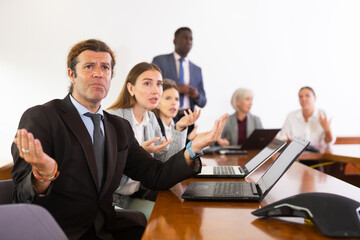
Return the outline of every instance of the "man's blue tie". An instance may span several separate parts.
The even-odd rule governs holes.
[[[86,116],[90,117],[92,120],[94,125],[93,140],[93,146],[95,154],[97,168],[98,174],[99,187],[100,189],[103,182],[104,169],[105,153],[105,138],[100,127],[101,115],[99,114],[94,114],[89,112],[84,114]]]
[[[179,76],[179,84],[184,84],[184,71],[183,66],[184,58],[180,58],[179,61],[180,61]],[[182,94],[180,94],[180,107],[184,106],[183,105],[183,99],[184,95]]]

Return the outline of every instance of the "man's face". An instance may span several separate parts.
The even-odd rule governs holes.
[[[73,91],[72,96],[80,103],[86,107],[90,105],[99,105],[102,99],[106,97],[110,87],[111,79],[112,75],[111,62],[111,55],[106,52],[97,52],[86,50],[78,55],[77,60],[78,62],[75,68],[76,70],[76,74],[69,68],[68,73],[73,85]]]
[[[187,55],[190,51],[192,47],[193,38],[192,37],[192,32],[187,30],[184,30],[179,33],[179,35],[174,39],[175,51],[182,57],[186,57]]]

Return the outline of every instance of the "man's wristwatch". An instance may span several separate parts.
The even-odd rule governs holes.
[[[195,159],[205,154],[203,152],[202,150],[197,154],[194,153],[191,147],[192,143],[192,141],[189,141],[187,145],[186,144],[186,149],[187,149],[190,155],[191,159]]]

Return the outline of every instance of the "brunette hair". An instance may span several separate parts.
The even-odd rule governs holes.
[[[163,92],[168,89],[174,88],[175,89],[178,91],[179,91],[178,86],[177,86],[175,81],[170,79],[165,78],[164,80],[163,78]]]
[[[73,71],[74,72],[74,76],[77,77],[76,68],[78,61],[77,57],[84,51],[89,50],[97,52],[105,52],[109,53],[112,59],[111,60],[111,64],[112,78],[114,73],[113,69],[116,63],[115,58],[115,56],[113,52],[107,44],[99,40],[93,39],[87,39],[89,40],[85,40],[78,43],[73,46],[68,54],[67,59],[67,67]],[[73,89],[73,85],[71,82],[71,86],[69,88],[69,92],[72,93]]]
[[[170,79],[163,79],[163,94],[167,89],[171,89],[173,88],[177,90],[179,92],[178,86],[177,86],[175,81]],[[156,108],[152,110],[158,119],[160,116],[160,110],[157,108]]]
[[[315,92],[316,91],[312,90],[314,89],[308,86],[303,86],[305,87],[300,88],[299,92],[300,94],[300,91],[304,89],[308,89],[309,90],[313,93],[314,97],[316,97]]]
[[[135,85],[136,81],[141,74],[149,70],[154,70],[160,72],[161,75],[162,73],[160,69],[156,64],[144,62],[141,62],[133,67],[130,71],[125,81],[122,89],[117,99],[108,109],[132,108],[136,102],[135,96],[131,96],[128,90],[127,85],[129,82],[131,85]]]

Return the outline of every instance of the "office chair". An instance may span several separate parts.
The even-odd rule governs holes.
[[[63,240],[68,239],[63,231],[57,223],[49,212],[44,208],[40,206],[31,204],[5,204],[0,206],[0,225],[1,239],[6,240],[31,239],[50,239]]]
[[[12,199],[12,191],[14,184],[12,179],[8,180],[4,180],[0,181],[0,204],[9,204],[13,202]]]

